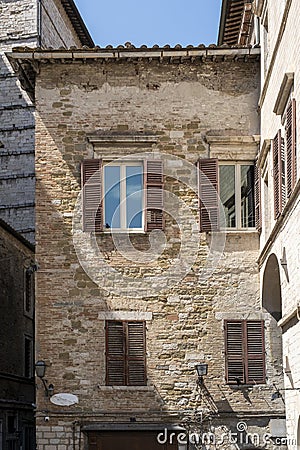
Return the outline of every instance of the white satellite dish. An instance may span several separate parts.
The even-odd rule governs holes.
[[[71,406],[77,404],[79,401],[78,397],[75,395],[67,393],[59,393],[50,397],[50,401],[55,405],[60,406]]]

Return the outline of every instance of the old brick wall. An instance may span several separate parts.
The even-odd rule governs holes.
[[[139,421],[166,423],[185,419],[192,424],[195,409],[210,413],[216,408],[231,419],[216,421],[216,426],[237,423],[237,411],[249,418],[249,426],[258,426],[261,433],[267,431],[270,416],[283,414],[283,404],[270,402],[274,382],[280,383],[280,371],[274,365],[272,335],[269,316],[261,312],[259,292],[259,272],[256,264],[259,248],[257,232],[228,233],[224,250],[212,274],[202,281],[199,275],[207,259],[210,237],[203,234],[196,238],[200,245],[193,268],[181,282],[157,296],[134,298],[130,294],[118,296],[97,286],[82,269],[75,253],[72,234],[73,213],[80,188],[80,161],[95,154],[103,158],[147,151],[173,155],[193,164],[210,149],[211,156],[221,153],[224,160],[254,160],[257,150],[254,135],[258,134],[258,119],[256,111],[259,87],[258,62],[159,63],[142,60],[138,62],[59,64],[41,65],[41,72],[37,80],[37,120],[36,143],[37,197],[37,257],[40,267],[37,278],[37,357],[48,361],[47,378],[55,385],[55,392],[70,392],[79,396],[79,404],[69,408],[73,422],[80,420],[79,426],[91,422],[129,422],[130,416]],[[229,387],[225,383],[223,322],[225,318],[266,318],[267,384],[245,388]],[[119,319],[147,319],[147,361],[148,385],[143,387],[105,387],[105,344],[104,333],[105,319],[112,317]],[[146,267],[124,260],[113,247],[110,236],[98,235],[97,242],[110,266],[134,276],[134,289],[143,288],[143,276],[165,269],[177,253],[180,240],[177,227],[167,218],[165,233],[168,239],[167,250],[157,263]],[[38,424],[39,448],[70,448],[74,437],[68,413],[48,403],[39,384],[38,397]],[[150,132],[156,136],[155,144],[136,145],[91,143],[86,136],[100,129],[110,135],[126,135]],[[192,216],[197,217],[197,196],[182,184],[168,179],[166,187],[192,207]],[[204,379],[209,396],[197,391],[194,364],[200,360],[209,362],[209,376]],[[180,161],[171,164],[174,179],[190,176]],[[142,234],[132,238],[134,245],[143,251],[148,244],[147,236]],[[210,135],[225,141],[221,151],[213,142],[209,148]],[[48,411],[49,423],[44,422],[44,409]],[[259,416],[269,418],[260,422]]]
[[[14,2],[1,2],[0,11],[1,30],[0,39],[0,112],[1,123],[0,127],[1,199],[0,217],[32,242],[34,238],[34,113],[33,106],[27,95],[21,88],[17,78],[7,60],[5,52],[10,51],[13,46],[20,45],[37,46],[37,2],[30,0],[23,0]]]
[[[33,305],[34,299],[33,297],[31,314],[26,313],[24,306],[25,276],[25,271],[34,260],[34,249],[0,221],[0,281],[1,303],[0,328],[0,397],[1,401],[0,412],[1,434],[1,443],[6,444],[8,429],[8,416],[14,416],[18,418],[16,425],[16,431],[21,437],[26,425],[34,426],[34,419],[33,404],[35,400],[35,386],[33,378],[33,372],[28,376],[25,371],[25,338],[31,340],[31,359],[33,362],[34,341]]]
[[[80,46],[80,42],[60,1],[42,1],[42,22],[40,31],[38,23],[38,2],[34,0],[19,0],[11,2],[1,2],[0,7],[0,117],[0,160],[1,170],[0,174],[1,192],[0,217],[30,241],[34,243],[34,232],[35,226],[34,205],[35,201],[34,194],[35,185],[34,170],[34,106],[28,96],[22,88],[4,54],[16,46],[23,46],[36,47],[40,45],[44,46],[61,47]],[[39,40],[39,32],[41,32],[41,44]]]

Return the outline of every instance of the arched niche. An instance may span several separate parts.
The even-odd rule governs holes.
[[[281,292],[280,275],[280,271],[278,262],[277,258],[275,254],[271,254],[268,259],[266,265],[263,277],[262,304],[263,307],[274,317],[276,321],[280,320],[282,316],[282,301]]]

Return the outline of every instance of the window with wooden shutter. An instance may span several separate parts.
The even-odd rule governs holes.
[[[146,352],[145,329],[145,322],[137,321],[128,322],[118,321],[106,321],[106,385],[122,385],[133,386],[146,385]]]
[[[273,169],[274,191],[274,218],[277,219],[280,215],[282,211],[282,160],[281,156],[282,150],[282,145],[281,130],[279,130],[273,140]]]
[[[291,195],[296,183],[296,102],[293,98],[287,106],[286,115],[285,133],[286,141],[286,189],[287,199]]]
[[[146,194],[146,213],[145,230],[150,231],[154,229],[164,229],[163,202],[163,166],[162,161],[158,160],[147,160],[145,165],[146,167],[146,176],[145,180]]]
[[[254,171],[254,182],[255,202],[255,225],[256,229],[260,232],[262,227],[261,203],[261,169],[256,165],[255,164]]]
[[[103,226],[102,201],[102,161],[99,159],[92,159],[82,161],[82,175],[81,179],[82,181],[83,215],[83,230],[87,232],[97,232],[102,231]]]
[[[265,362],[264,325],[264,321],[231,320],[233,321],[225,321],[225,340],[226,374],[226,382],[229,384],[260,384],[265,383]]]
[[[198,180],[199,200],[200,222],[200,232],[218,231],[220,227],[219,222],[219,212],[218,201],[219,197],[218,192],[218,159],[200,159],[198,162]]]

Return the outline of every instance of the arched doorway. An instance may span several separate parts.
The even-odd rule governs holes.
[[[297,450],[300,450],[300,417],[298,420],[297,435]]]
[[[280,275],[280,271],[278,262],[277,258],[275,254],[271,254],[268,259],[265,269],[263,277],[262,305],[274,318],[277,321],[281,319],[282,315],[282,301],[281,294]]]

